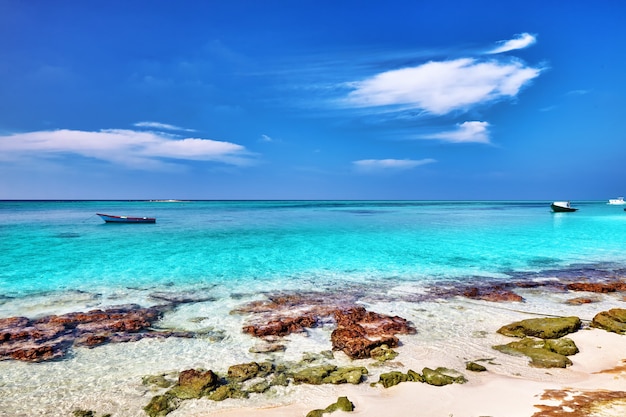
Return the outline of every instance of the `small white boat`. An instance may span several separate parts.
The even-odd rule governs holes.
[[[155,223],[157,218],[143,217],[137,217],[121,216],[96,213],[99,216],[107,223]]]
[[[569,201],[556,201],[551,204],[551,208],[553,212],[574,212],[578,210],[577,208],[572,208]]]
[[[619,197],[616,199],[609,199],[608,204],[613,205],[622,205],[626,204],[626,201],[624,201],[624,197]]]

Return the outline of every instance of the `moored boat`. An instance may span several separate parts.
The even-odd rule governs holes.
[[[145,217],[139,217],[121,216],[96,213],[99,216],[107,223],[155,223],[157,218]]]
[[[626,204],[626,201],[624,201],[624,197],[619,197],[616,199],[609,199],[609,200],[607,204],[614,205],[622,205]]]
[[[578,210],[577,208],[572,208],[569,201],[556,201],[551,204],[551,208],[553,212],[574,212]]]

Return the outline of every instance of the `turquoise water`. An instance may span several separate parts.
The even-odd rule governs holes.
[[[181,289],[217,285],[233,289],[308,289],[345,282],[372,283],[380,280],[422,282],[483,276],[507,279],[510,273],[568,267],[573,264],[613,263],[626,265],[626,213],[621,206],[611,206],[603,202],[572,202],[581,209],[575,213],[550,213],[549,202],[344,201],[224,201],[140,202],[108,201],[16,202],[0,201],[0,285],[2,296],[16,297],[61,290],[94,291],[100,289],[173,287]],[[105,224],[95,213],[158,217],[156,224],[125,225]]]
[[[0,202],[0,318],[22,316],[33,318],[132,303],[142,306],[161,304],[168,297],[188,300],[167,311],[154,326],[158,330],[195,331],[196,337],[145,338],[133,343],[108,343],[92,349],[75,345],[63,360],[34,363],[0,360],[0,417],[69,416],[77,409],[91,409],[102,415],[145,417],[144,407],[155,394],[142,384],[142,377],[192,369],[210,369],[224,375],[231,364],[270,360],[299,362],[307,353],[332,350],[331,333],[335,326],[330,322],[281,339],[286,351],[267,355],[251,351],[261,340],[241,331],[250,321],[267,319],[264,314],[236,312],[277,292],[318,290],[332,302],[356,302],[373,312],[404,317],[415,325],[417,334],[401,336],[400,361],[374,367],[366,360],[359,362],[370,369],[369,381],[376,381],[381,372],[443,366],[463,370],[467,358],[496,358],[486,374],[569,385],[581,379],[578,370],[572,374],[529,367],[526,360],[495,352],[491,346],[505,343],[496,331],[503,324],[540,315],[578,316],[588,321],[598,312],[622,306],[622,294],[593,295],[596,302],[577,306],[564,302],[577,295],[543,288],[514,288],[526,301],[506,304],[457,297],[448,299],[411,297],[428,291],[434,282],[490,280],[551,279],[569,274],[623,275],[626,264],[626,213],[621,206],[610,206],[603,202],[574,202],[578,213],[550,213],[549,202],[334,201],[246,201],[133,202],[111,201]],[[185,402],[173,415],[189,417],[216,415],[231,408],[236,416],[257,406],[267,410],[290,404],[305,404],[309,411],[347,394],[343,386],[309,386],[303,383],[242,400]],[[106,225],[95,213],[157,217],[157,224]],[[373,399],[369,383],[353,387],[350,394]],[[353,364],[348,357],[336,351],[336,364]],[[308,308],[305,296],[302,305],[293,305],[294,312]]]

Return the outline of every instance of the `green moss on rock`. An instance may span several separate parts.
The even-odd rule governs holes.
[[[332,384],[345,384],[343,383],[359,384],[362,380],[363,376],[368,374],[368,370],[364,367],[342,367],[344,368],[339,368],[333,371],[327,376],[323,378],[322,382]]]
[[[571,317],[543,318],[528,319],[512,323],[501,327],[497,332],[507,336],[511,336],[521,338],[528,336],[537,337],[543,339],[556,339],[579,330],[581,326],[581,321],[578,317],[572,316]]]
[[[168,392],[171,395],[181,399],[186,399],[199,398],[214,389],[220,384],[218,376],[210,370],[206,371],[191,369],[180,373],[178,384],[171,388]]]
[[[626,309],[615,308],[610,310],[598,313],[592,320],[591,326],[602,329],[619,334],[626,334]]]
[[[328,377],[332,372],[337,370],[337,367],[333,365],[321,365],[319,366],[309,367],[294,373],[293,378],[295,383],[303,383],[317,385],[324,383],[324,378]]]
[[[354,410],[354,404],[346,397],[339,397],[336,403],[331,404],[324,409],[316,409],[311,411],[307,413],[306,417],[322,417],[326,413],[331,413],[335,411],[339,410],[347,412],[350,412]]]
[[[468,382],[463,375],[456,371],[448,368],[439,367],[434,370],[429,368],[425,368],[422,370],[422,374],[424,382],[430,385],[438,386],[442,386],[451,384],[456,383],[463,383]]]
[[[487,371],[487,368],[484,366],[475,362],[474,362],[471,361],[466,363],[466,369],[473,372],[483,372]]]
[[[167,393],[163,395],[158,395],[152,398],[148,405],[144,407],[144,411],[151,417],[163,417],[172,411],[178,408],[182,400]]]
[[[380,362],[384,362],[395,359],[398,355],[398,353],[384,344],[380,346],[375,348],[370,352],[370,356]]]
[[[546,368],[564,368],[572,364],[571,360],[565,355],[570,354],[574,354],[579,351],[575,344],[571,339],[564,338],[559,340],[550,340],[546,341],[529,338],[526,338],[504,345],[493,346],[493,348],[504,353],[514,355],[524,355],[530,358],[530,365],[535,367]]]
[[[390,372],[381,374],[378,381],[384,388],[388,388],[396,385],[403,382],[412,381],[411,377],[407,374],[397,371],[392,371]]]

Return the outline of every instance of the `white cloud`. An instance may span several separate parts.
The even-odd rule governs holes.
[[[159,169],[172,164],[164,161],[165,159],[219,162],[234,165],[247,165],[251,163],[250,155],[243,146],[232,143],[207,139],[191,138],[177,139],[168,134],[113,129],[91,132],[87,131],[67,130],[41,131],[0,136],[0,159],[8,161],[26,158],[33,159],[66,156],[79,156],[92,158],[135,169]]]
[[[146,122],[138,122],[133,125],[136,127],[163,130],[182,131],[193,132],[196,130],[184,128],[164,123],[156,122],[144,121]]]
[[[499,46],[488,52],[488,54],[496,54],[525,48],[532,45],[536,42],[536,37],[528,33],[517,34],[514,39],[502,41],[497,42]]]
[[[346,104],[359,107],[395,106],[407,109],[420,109],[436,115],[442,115],[457,110],[466,110],[473,106],[516,96],[522,87],[540,74],[541,69],[529,67],[516,60],[499,61],[497,60],[481,61],[471,58],[463,58],[454,60],[437,62],[432,61],[419,66],[383,72],[363,81],[353,83],[354,90],[350,92],[346,100]]]
[[[419,166],[436,162],[436,160],[432,159],[413,160],[409,159],[368,159],[362,160],[353,161],[353,164],[358,171],[365,172],[376,172],[394,170],[402,170],[411,169]]]
[[[263,134],[262,133],[260,140],[262,142],[273,142],[273,139],[267,135]]]
[[[449,142],[458,143],[490,143],[488,127],[490,126],[488,122],[474,121],[467,121],[457,125],[455,130],[428,135],[421,136],[421,138],[430,139],[437,139]]]

